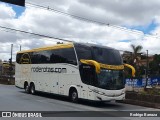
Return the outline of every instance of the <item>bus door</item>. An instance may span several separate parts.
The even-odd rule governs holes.
[[[57,92],[61,95],[64,95],[66,90],[66,82],[68,81],[69,83],[70,79],[68,79],[68,75],[65,75],[65,76],[61,74],[59,74],[59,82],[58,80],[59,84],[58,89],[59,91]]]
[[[47,84],[48,82],[48,91],[52,93],[58,94],[59,88],[59,75],[57,73],[53,73],[50,78],[49,77]]]
[[[76,75],[74,71],[71,71],[74,73],[70,74],[72,73],[67,74],[69,73],[65,74],[59,74],[59,94],[64,95],[68,95],[68,91],[71,86],[79,86],[79,87],[77,87],[78,96],[80,96],[80,91],[79,93],[80,89],[79,90],[80,84],[81,83],[78,76],[77,77],[77,73]]]
[[[31,80],[31,65],[29,64],[22,64],[21,67],[21,72],[20,70],[21,74],[21,80],[22,82],[27,81],[28,81],[29,84]]]
[[[24,53],[21,57],[20,61],[21,67],[20,73],[21,77],[20,80],[21,78],[20,82],[28,81],[29,84],[31,80],[31,61],[30,57],[28,53]]]
[[[80,71],[81,79],[84,84],[82,84],[81,90],[81,94],[82,98],[87,99],[91,99],[93,98],[94,100],[94,93],[95,89],[97,89],[95,86],[95,81],[96,75],[94,66],[83,64],[81,65],[80,66]]]

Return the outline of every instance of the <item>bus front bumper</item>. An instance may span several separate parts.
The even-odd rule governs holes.
[[[97,93],[96,98],[98,101],[107,101],[120,100],[124,100],[125,98],[125,93],[124,93],[120,95],[115,95],[111,96],[103,95]]]

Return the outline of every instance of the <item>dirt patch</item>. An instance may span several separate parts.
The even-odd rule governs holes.
[[[160,95],[146,94],[139,93],[133,92],[126,92],[126,99],[123,101],[118,101],[120,102],[130,104],[143,106],[148,107],[156,108],[160,109]]]
[[[15,79],[14,78],[4,77],[2,78],[0,78],[0,84],[11,85],[15,85]]]

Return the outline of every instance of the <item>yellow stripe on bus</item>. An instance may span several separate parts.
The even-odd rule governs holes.
[[[81,59],[80,61],[85,64],[94,65],[96,70],[96,73],[100,73],[100,64],[97,62],[93,60],[87,60]]]
[[[132,66],[128,64],[120,65],[109,65],[96,62],[98,61],[91,60],[87,60],[81,59],[80,61],[85,64],[91,65],[95,66],[96,72],[96,73],[100,73],[100,69],[103,68],[113,70],[123,70],[124,68],[124,66],[130,68],[132,71],[132,76],[135,77],[135,68]]]
[[[98,61],[91,60],[87,60],[81,59],[80,61],[85,64],[94,65],[96,70],[96,73],[100,73],[100,69],[103,68],[114,70],[123,70],[124,69],[124,65],[109,65],[96,62]]]
[[[132,71],[132,76],[135,77],[135,72],[136,72],[134,67],[128,64],[125,64],[123,65],[131,69]]]
[[[72,48],[73,46],[73,44],[57,44],[59,45],[55,45],[46,47],[37,48],[29,50],[26,50],[18,52],[19,53],[33,52],[35,52],[47,50],[61,49],[68,48]]]
[[[109,65],[100,63],[100,67],[103,68],[117,70],[123,70],[124,69],[124,65]]]

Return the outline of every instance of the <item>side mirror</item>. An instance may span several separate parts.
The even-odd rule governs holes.
[[[130,68],[132,71],[132,77],[135,77],[135,72],[136,72],[134,67],[128,64],[124,64],[124,66]]]
[[[100,73],[100,68],[101,70],[100,66],[101,65],[97,62],[93,60],[87,60],[81,59],[81,61],[80,59],[81,63],[87,64],[95,66],[96,72],[96,73]]]

